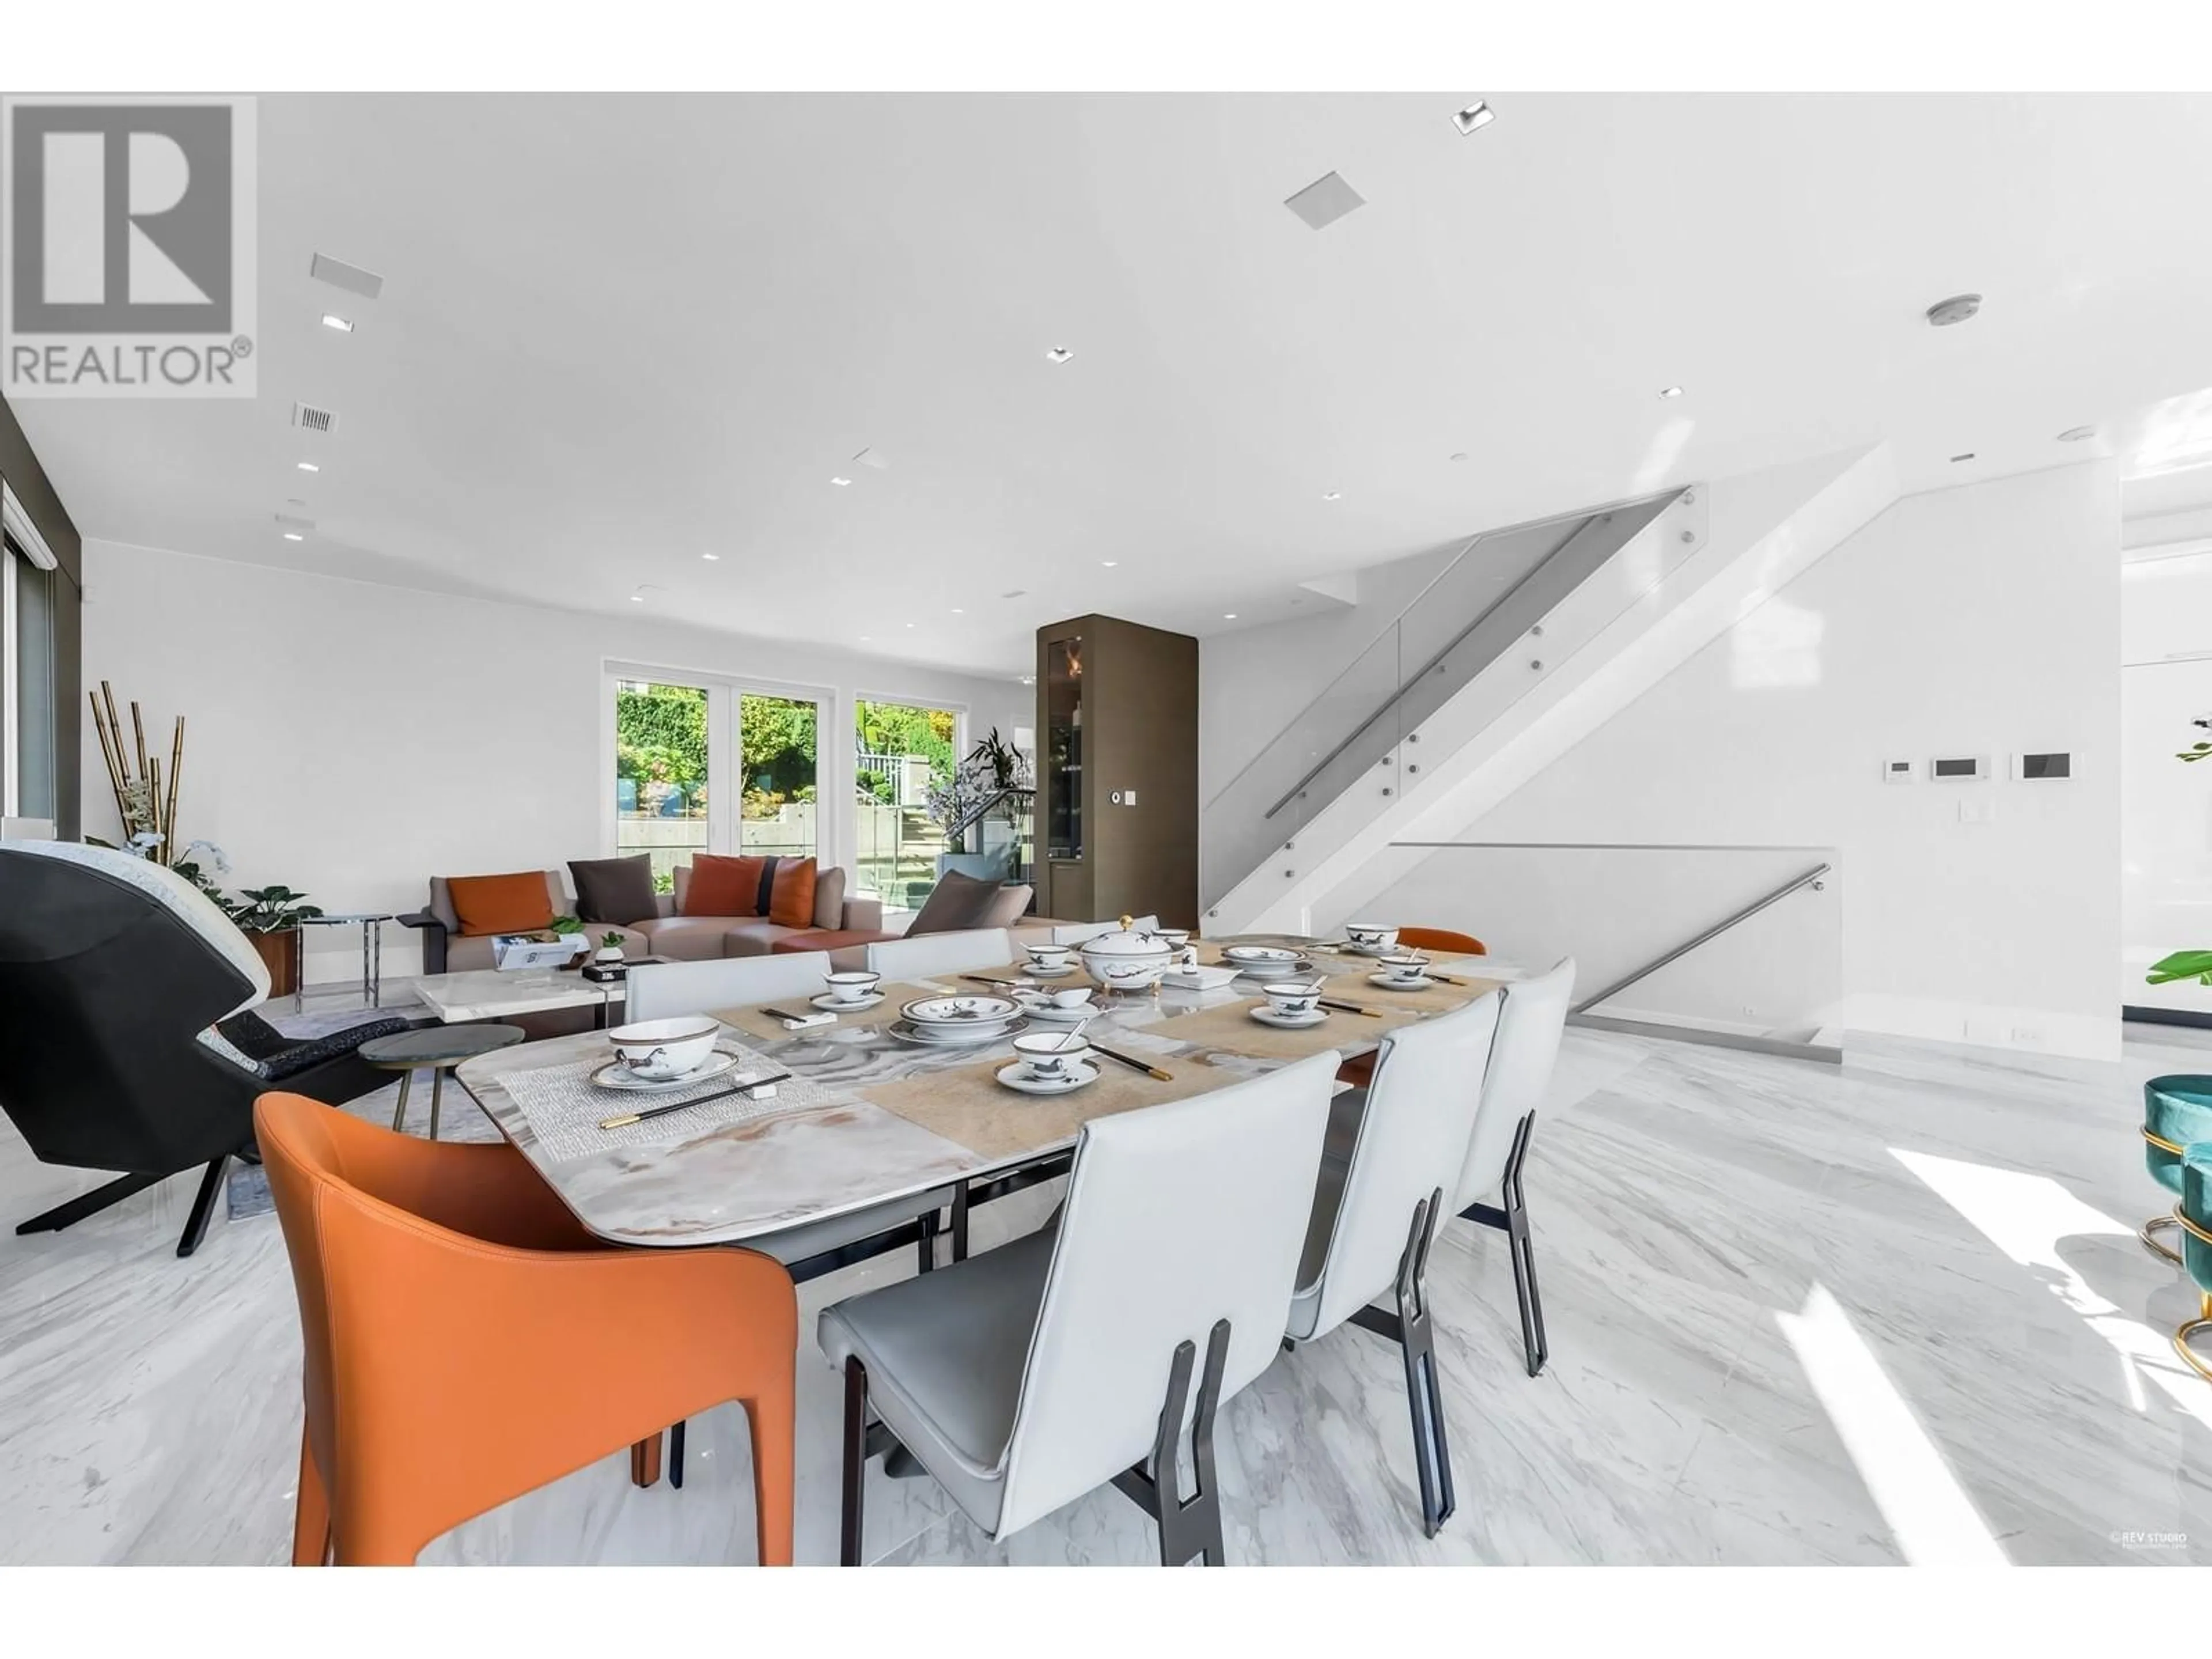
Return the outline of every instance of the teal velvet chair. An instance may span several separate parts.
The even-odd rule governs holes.
[[[2185,1149],[2197,1142],[2212,1142],[2212,1076],[2174,1075],[2151,1079],[2145,1085],[2144,1137],[2147,1168],[2154,1179],[2179,1198],[2182,1191]],[[2182,1255],[2154,1236],[2158,1231],[2183,1226],[2177,1213],[2152,1218],[2139,1230],[2139,1238],[2148,1249],[2170,1261],[2181,1265]]]
[[[2179,1327],[2172,1340],[2179,1354],[2201,1376],[2212,1382],[2212,1363],[2199,1355],[2191,1346],[2193,1338],[2212,1328],[2212,1140],[2202,1140],[2188,1145],[2180,1159],[2182,1186],[2177,1216],[2182,1232],[2183,1263],[2201,1294],[2199,1316]]]

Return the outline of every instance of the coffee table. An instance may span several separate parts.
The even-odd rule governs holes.
[[[534,1012],[589,1007],[595,1011],[595,1025],[605,1028],[611,1005],[626,995],[621,981],[598,983],[581,978],[580,971],[479,969],[420,977],[413,982],[416,992],[440,1022],[448,1024],[506,1018]]]

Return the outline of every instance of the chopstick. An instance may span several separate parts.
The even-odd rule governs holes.
[[[1023,981],[994,978],[976,975],[960,975],[959,978],[964,981],[988,985],[1000,988],[1014,989],[1027,988]]]
[[[1383,1018],[1382,1011],[1344,1001],[1323,998],[1316,999],[1318,1006],[1325,1008],[1375,1018]]]
[[[1158,1066],[1093,1042],[1091,1046],[1092,1051],[1135,1070],[1145,1073],[1155,1079],[1164,1082],[1174,1082],[1173,1073]]]
[[[758,1011],[763,1014],[781,1020],[798,1022],[803,1024],[812,1022],[819,1014],[829,1013],[833,1019],[836,1016],[828,1010],[817,1010],[813,1013],[803,1015],[772,1007],[763,1007]]]
[[[604,1131],[629,1126],[667,1114],[714,1102],[741,1093],[748,1093],[765,1086],[791,1079],[793,1074],[787,1073],[748,1081],[714,1093],[682,1102],[670,1103],[600,1121],[599,1127]]]

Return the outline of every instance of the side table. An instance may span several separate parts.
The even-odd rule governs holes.
[[[518,1027],[497,1024],[422,1027],[366,1042],[356,1051],[362,1060],[380,1069],[401,1073],[400,1091],[392,1127],[395,1132],[404,1132],[413,1073],[421,1066],[431,1069],[433,1079],[428,1139],[437,1139],[444,1074],[462,1061],[525,1041],[526,1033]]]
[[[382,923],[398,919],[394,913],[340,913],[300,919],[295,926],[294,947],[295,1012],[301,1009],[307,988],[304,975],[304,929],[308,927],[359,925],[362,928],[362,990],[365,1007],[380,1007],[380,948]]]

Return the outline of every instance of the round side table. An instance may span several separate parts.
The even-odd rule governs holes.
[[[417,1068],[429,1068],[433,1075],[428,1139],[438,1139],[443,1075],[465,1060],[523,1042],[526,1034],[518,1027],[497,1024],[422,1027],[371,1040],[357,1049],[360,1058],[374,1066],[401,1073],[399,1094],[392,1127],[396,1132],[404,1132],[412,1075]]]

